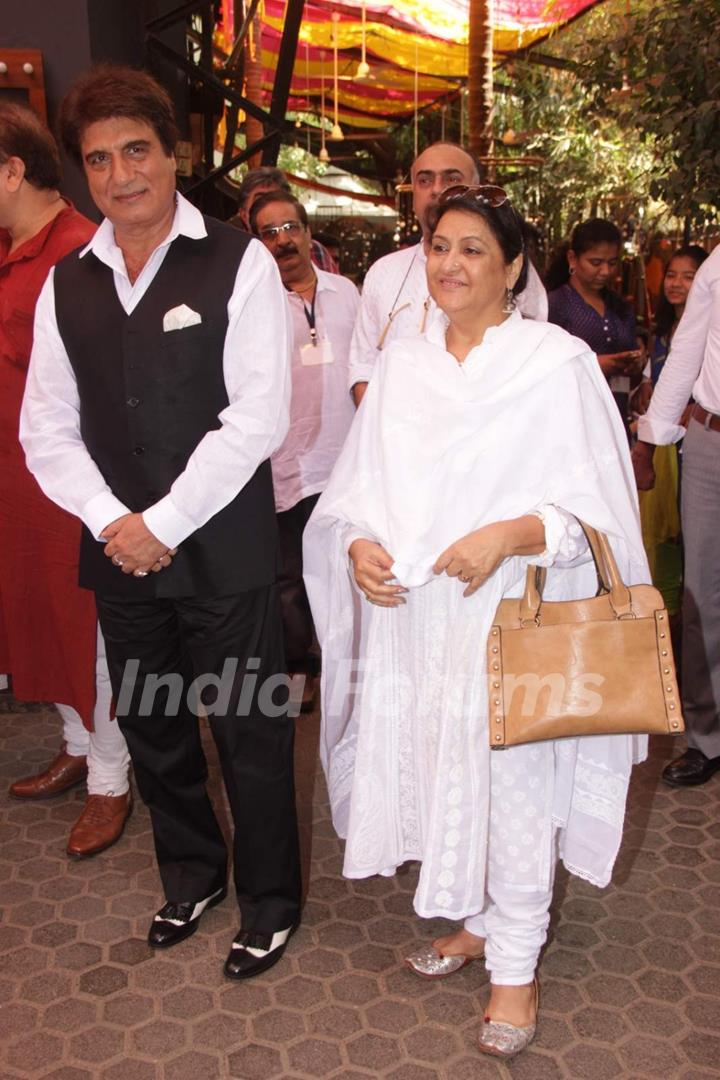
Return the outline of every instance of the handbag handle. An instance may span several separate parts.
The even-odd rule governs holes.
[[[624,618],[633,617],[630,591],[622,580],[612,549],[606,535],[583,522],[577,519],[585,534],[594,559],[599,588],[598,592],[609,594],[609,601],[616,618]],[[546,577],[545,568],[530,564],[527,569],[525,591],[521,600],[519,613],[521,625],[538,624],[539,614]]]

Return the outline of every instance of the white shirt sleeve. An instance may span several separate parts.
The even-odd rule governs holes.
[[[679,420],[691,396],[703,364],[715,297],[710,276],[705,270],[711,260],[707,260],[699,270],[692,284],[684,313],[673,337],[670,351],[662,369],[647,412],[638,422],[638,439],[656,445],[663,445],[676,442],[685,436],[685,428],[679,425]]]
[[[548,315],[548,304],[547,293],[538,274],[532,262],[528,259],[528,275],[526,287],[517,298],[517,306],[524,317],[530,318],[540,321],[547,321]]]
[[[576,517],[563,509],[550,504],[544,504],[530,511],[540,518],[544,525],[546,548],[540,555],[526,556],[529,563],[545,567],[556,566],[567,567],[588,561],[591,556],[586,536]]]
[[[19,434],[26,456],[27,465],[45,494],[61,507],[81,518],[96,538],[107,525],[130,511],[112,492],[85,446],[80,433],[80,404],[74,372],[57,326],[54,291],[54,269],[51,269],[39,297],[35,312],[33,345],[20,417]]]
[[[223,369],[229,404],[220,415],[221,427],[205,434],[167,494],[142,515],[149,530],[170,548],[178,545],[230,502],[246,484],[261,463],[282,443],[289,425],[291,331],[284,292],[274,260],[258,241],[252,240],[240,265],[228,307],[228,324],[223,353]],[[56,324],[52,274],[37,305],[35,340],[21,416],[21,438],[30,468],[48,497],[82,519],[96,538],[111,521],[129,511],[111,492],[81,439],[79,420],[79,400],[74,374]]]
[[[372,266],[366,276],[350,346],[348,373],[348,387],[349,391],[356,383],[369,381],[379,354],[377,346],[384,328],[382,298],[377,287],[378,275]],[[387,307],[387,296],[384,305]]]

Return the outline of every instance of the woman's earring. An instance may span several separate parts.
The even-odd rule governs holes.
[[[573,276],[575,272],[575,268],[574,267],[570,267],[569,270],[569,276]]]
[[[510,314],[516,309],[516,301],[512,289],[507,288],[506,291],[505,303],[503,309],[503,313]]]

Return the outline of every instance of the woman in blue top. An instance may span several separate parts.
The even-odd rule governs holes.
[[[582,340],[597,354],[600,366],[609,383],[623,417],[627,421],[630,381],[641,369],[644,354],[636,334],[635,317],[629,305],[608,287],[615,274],[620,259],[621,235],[616,226],[607,220],[596,218],[584,222],[574,228],[568,249],[551,268],[547,280],[549,310],[548,319]]]

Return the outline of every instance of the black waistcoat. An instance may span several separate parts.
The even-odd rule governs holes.
[[[76,254],[59,262],[55,271],[55,298],[58,327],[75,374],[80,400],[80,427],[83,441],[114,494],[132,511],[142,512],[166,494],[206,432],[220,427],[219,413],[229,404],[223,374],[223,347],[228,323],[227,306],[249,236],[206,217],[207,238],[192,239],[181,236],[174,240],[155,278],[133,312],[127,316],[117,296],[111,270],[91,253],[79,260]],[[101,594],[147,598],[156,597],[222,596],[271,583],[276,572],[276,527],[270,463],[265,460],[234,500],[182,543],[171,567],[142,579],[122,574],[103,553],[103,546],[84,528],[80,556],[80,584]],[[183,303],[203,317],[200,324],[164,333],[163,316]]]

